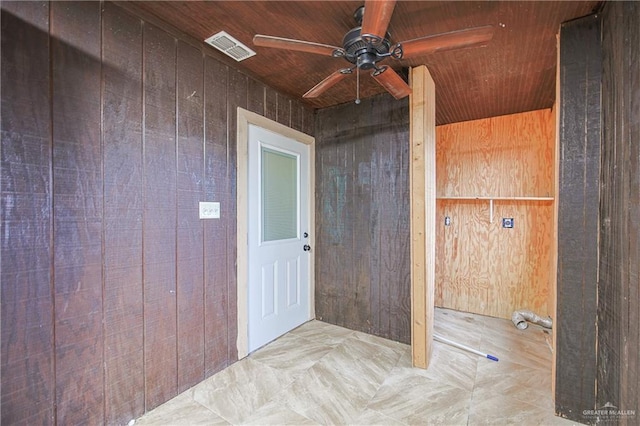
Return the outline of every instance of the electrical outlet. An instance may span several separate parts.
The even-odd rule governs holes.
[[[514,226],[514,219],[512,218],[503,218],[502,221],[502,227],[505,228],[513,228]]]
[[[451,220],[449,216],[445,216],[444,223],[445,226],[450,226],[451,222]]]
[[[199,202],[199,219],[216,219],[220,218],[220,202]]]

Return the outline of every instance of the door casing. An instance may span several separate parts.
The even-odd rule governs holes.
[[[310,146],[309,158],[310,162],[309,177],[309,197],[310,231],[309,243],[312,248],[310,259],[309,296],[308,304],[309,308],[309,318],[315,318],[315,265],[313,251],[315,240],[315,138],[302,132],[293,129],[250,111],[238,107],[237,112],[237,237],[237,327],[238,331],[237,342],[238,360],[248,356],[248,195],[248,159],[249,125],[254,125],[279,134]]]

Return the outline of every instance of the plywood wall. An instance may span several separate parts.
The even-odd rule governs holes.
[[[514,310],[529,309],[543,315],[550,315],[548,301],[551,289],[549,269],[555,246],[553,242],[554,164],[555,141],[554,130],[554,116],[550,110],[537,111],[441,126],[437,128],[436,169],[438,198],[436,216],[436,306],[505,318],[509,318]],[[514,218],[514,227],[510,229],[502,228],[502,218]],[[450,225],[445,227],[445,217],[450,218]]]
[[[1,424],[124,424],[236,361],[236,108],[240,106],[307,133],[313,133],[313,112],[217,60],[204,44],[177,35],[162,24],[155,25],[108,2],[2,2],[1,25],[1,122],[0,189],[2,203],[1,254]],[[221,201],[221,220],[199,221],[197,201]]]

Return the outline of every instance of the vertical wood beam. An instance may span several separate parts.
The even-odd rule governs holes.
[[[410,100],[410,218],[411,226],[411,326],[412,363],[414,367],[427,368],[431,358],[433,337],[435,270],[435,215],[436,203],[435,148],[436,144],[435,133],[435,85],[426,66],[420,66],[412,69],[410,77],[412,89]]]

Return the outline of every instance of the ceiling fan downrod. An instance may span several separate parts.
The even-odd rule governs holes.
[[[358,65],[356,68],[356,81],[357,85],[356,90],[356,95],[355,104],[359,105],[361,103],[359,91],[360,79],[360,68]]]

